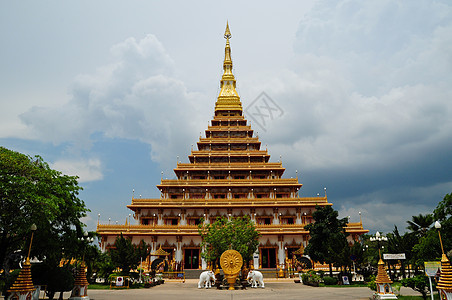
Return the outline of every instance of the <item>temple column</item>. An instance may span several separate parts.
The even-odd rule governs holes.
[[[284,241],[284,235],[278,235],[278,257],[279,263],[282,267],[284,265],[285,259],[285,250],[283,245]]]
[[[204,208],[204,213],[203,218],[204,216],[204,222],[205,224],[209,224],[210,222],[209,215],[210,211],[207,207],[205,210]]]
[[[158,216],[157,225],[163,225],[163,211],[164,210],[160,209],[158,211]]]
[[[274,208],[273,211],[273,221],[272,223],[276,225],[280,224],[279,220],[278,209],[279,208]]]
[[[253,255],[253,261],[254,269],[259,269],[259,249],[257,249],[255,253]]]
[[[302,224],[301,213],[301,208],[297,207],[296,210],[296,222],[294,223],[298,224]]]
[[[181,209],[180,218],[180,225],[187,225],[186,214],[186,209]]]
[[[159,237],[155,236],[151,236],[151,251],[149,252],[154,253],[157,249],[157,238]],[[156,256],[150,256],[150,259],[149,266],[150,264],[154,259],[159,258]],[[150,270],[150,265],[149,268]]]
[[[176,240],[177,242],[176,246],[175,259],[177,262],[181,262],[182,260],[182,236],[176,236]]]

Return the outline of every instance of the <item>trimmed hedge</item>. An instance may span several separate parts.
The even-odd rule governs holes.
[[[338,281],[337,278],[329,276],[324,276],[323,279],[325,285],[336,285]]]

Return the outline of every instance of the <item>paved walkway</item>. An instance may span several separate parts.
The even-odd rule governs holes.
[[[197,289],[197,280],[189,279],[185,283],[177,282],[165,282],[165,284],[146,289],[140,289],[120,290],[116,289],[108,290],[88,290],[88,294],[91,300],[133,300],[166,299],[189,300],[200,299],[207,300],[211,299],[220,300],[236,300],[240,299],[253,300],[266,300],[275,299],[279,300],[294,299],[325,300],[325,299],[344,300],[370,299],[372,296],[372,292],[369,288],[363,287],[353,288],[311,287],[301,284],[296,284],[291,280],[282,280],[265,282],[265,289],[254,289],[227,291],[229,290],[205,289]],[[406,295],[421,295],[408,288],[402,288],[401,294]],[[67,299],[71,293],[65,293],[63,298]]]
[[[315,288],[300,284],[285,282],[267,282],[265,289],[254,289],[227,291],[229,290],[205,289],[197,289],[197,282],[192,282],[188,281],[184,283],[169,282],[149,289],[123,290],[89,290],[88,294],[92,300],[119,300],[128,299],[132,300],[151,299],[173,299],[192,300],[205,299],[226,300],[245,299],[250,300],[281,299],[323,299],[369,299],[372,294],[371,290],[367,288]]]

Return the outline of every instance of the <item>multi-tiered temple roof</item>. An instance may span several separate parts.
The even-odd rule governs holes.
[[[307,242],[309,232],[304,229],[305,225],[312,222],[312,213],[317,205],[322,206],[333,205],[327,201],[327,195],[314,197],[299,197],[299,190],[302,185],[297,178],[283,178],[284,168],[281,162],[270,162],[270,156],[267,150],[262,148],[260,141],[243,115],[242,104],[236,88],[236,81],[232,71],[233,67],[230,44],[231,33],[228,25],[224,36],[226,40],[225,55],[219,95],[216,102],[214,116],[205,132],[205,137],[201,137],[197,143],[197,149],[191,151],[188,163],[178,163],[175,169],[176,179],[163,179],[157,187],[161,193],[160,198],[155,199],[133,198],[128,208],[135,212],[139,225],[98,225],[98,232],[103,238],[104,248],[115,241],[107,237],[121,233],[131,236],[152,236],[154,241],[160,236],[169,243],[167,237],[176,236],[179,243],[188,236],[198,236],[197,225],[201,217],[207,222],[213,222],[217,217],[249,215],[262,235],[262,244],[273,244],[272,236],[277,241],[284,241],[284,236],[289,238],[295,250]],[[350,223],[346,230],[354,237],[367,232],[360,223]]]

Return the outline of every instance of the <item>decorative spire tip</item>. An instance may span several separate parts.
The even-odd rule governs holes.
[[[227,20],[227,24],[224,36],[226,40],[227,39],[230,39],[232,37],[229,27],[228,22]]]

